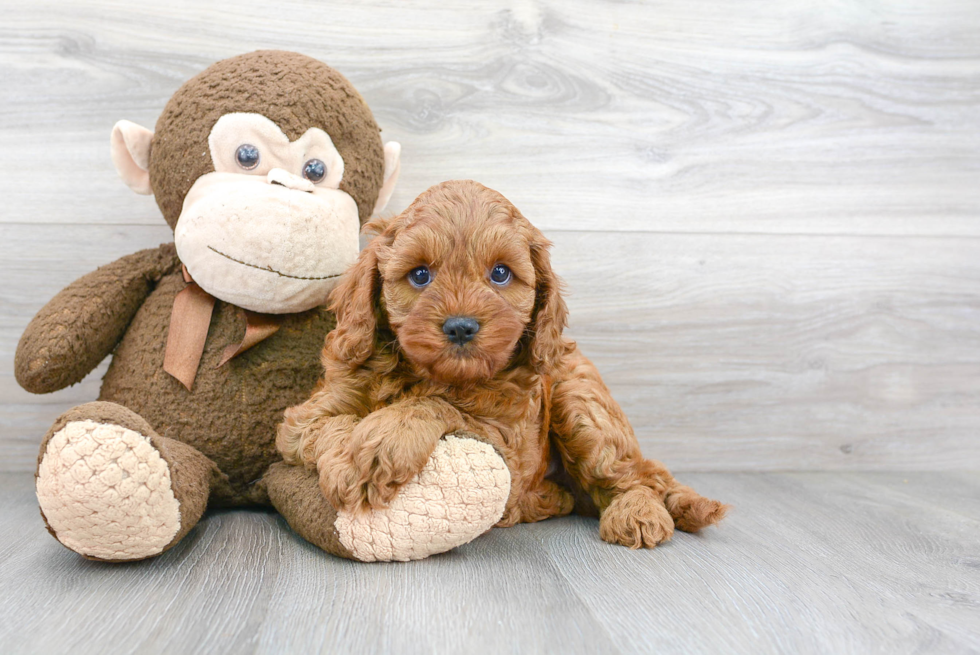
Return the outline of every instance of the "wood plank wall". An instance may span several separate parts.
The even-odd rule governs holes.
[[[894,469],[980,468],[980,9],[976,0],[617,2],[611,0],[362,2],[154,1],[3,2],[0,6],[0,422],[0,470],[32,470],[39,438],[60,411],[95,397],[104,366],[75,388],[38,398],[19,389],[11,372],[16,340],[31,317],[57,290],[98,265],[171,238],[152,200],[132,194],[117,178],[108,155],[108,132],[120,117],[151,126],[171,93],[185,80],[217,59],[259,48],[292,49],[317,57],[346,73],[368,100],[385,135],[403,144],[403,178],[390,207],[398,211],[431,184],[450,178],[474,178],[504,193],[555,242],[554,263],[567,282],[573,335],[594,359],[636,427],[645,452],[680,470]]]

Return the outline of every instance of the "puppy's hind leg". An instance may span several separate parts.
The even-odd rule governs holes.
[[[694,533],[705,527],[715,524],[723,519],[731,506],[702,496],[692,489],[673,480],[671,485],[667,488],[664,500],[666,508],[673,519],[677,528],[686,532]]]
[[[657,462],[646,460],[638,467],[640,484],[613,495],[607,506],[602,510],[600,520],[600,535],[604,540],[633,548],[652,547],[671,538],[675,527],[684,532],[694,533],[705,527],[718,523],[727,513],[729,506],[700,495],[691,488],[677,482],[664,467]],[[649,474],[651,470],[658,472],[653,477]]]

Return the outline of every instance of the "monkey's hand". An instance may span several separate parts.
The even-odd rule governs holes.
[[[339,510],[379,509],[387,506],[395,497],[401,487],[410,481],[423,469],[440,438],[460,425],[459,412],[443,401],[432,399],[409,399],[375,411],[357,423],[344,447],[334,454],[328,454],[319,460],[320,485],[327,499]]]
[[[122,337],[128,325],[159,279],[180,266],[173,243],[142,251],[124,257],[78,279],[60,292],[40,310],[27,327],[19,342],[15,357],[15,376],[20,386],[32,393],[50,393],[80,381],[110,353]]]

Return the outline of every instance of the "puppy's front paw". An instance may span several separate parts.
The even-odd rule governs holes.
[[[383,509],[396,497],[400,488],[414,478],[424,467],[441,434],[437,425],[430,435],[425,431],[414,431],[401,424],[373,418],[377,415],[371,415],[358,424],[346,449],[337,459],[327,456],[318,462],[322,489],[327,498],[338,510]]]
[[[602,513],[600,520],[600,537],[607,542],[620,544],[635,549],[642,548],[652,548],[672,537],[674,529],[673,519],[658,496],[649,487],[635,487],[616,497]]]
[[[324,496],[336,510],[354,511],[362,506],[362,488],[367,478],[368,473],[358,470],[348,457],[335,458],[331,453],[327,453],[318,460],[317,467],[319,474],[319,486]]]

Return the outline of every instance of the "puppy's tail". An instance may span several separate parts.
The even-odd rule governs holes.
[[[667,490],[664,500],[666,508],[674,520],[676,527],[685,532],[697,532],[703,528],[717,523],[724,518],[731,506],[702,496],[689,487],[672,480],[671,486]]]

